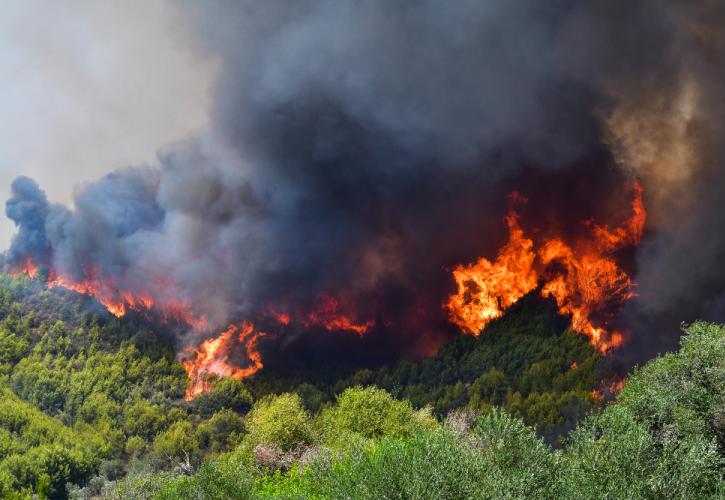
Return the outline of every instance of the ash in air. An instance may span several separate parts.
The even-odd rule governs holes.
[[[455,291],[454,267],[494,258],[507,239],[507,198],[513,190],[528,198],[520,219],[527,234],[560,238],[572,247],[596,224],[617,228],[631,217],[632,185],[641,185],[648,217],[639,242],[611,255],[631,279],[626,298],[612,320],[626,338],[621,355],[633,362],[674,346],[680,322],[698,319],[725,320],[725,153],[723,147],[725,56],[725,7],[719,2],[697,1],[666,5],[652,1],[404,2],[322,1],[182,3],[179,7],[196,35],[189,43],[221,61],[209,129],[180,145],[160,145],[159,165],[126,167],[79,188],[72,207],[50,204],[38,183],[24,176],[15,180],[5,211],[19,229],[4,257],[7,271],[46,269],[49,283],[94,295],[113,313],[152,307],[191,326],[180,339],[181,348],[245,320],[284,332],[254,339],[283,346],[310,331],[346,331],[352,339],[335,345],[403,355],[425,355],[458,330],[444,305]]]

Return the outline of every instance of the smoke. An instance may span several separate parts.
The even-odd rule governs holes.
[[[6,204],[6,214],[15,224],[18,228],[18,232],[14,239],[13,243],[6,256],[7,262],[13,267],[21,266],[28,257],[35,259],[40,264],[47,263],[50,249],[45,232],[45,223],[49,210],[49,205],[44,192],[39,187],[36,182],[27,177],[22,176],[15,179],[11,185],[12,195]]]
[[[163,150],[157,166],[125,168],[79,189],[72,209],[49,204],[36,184],[23,178],[16,180],[6,213],[20,227],[7,254],[9,266],[28,257],[78,279],[91,267],[124,289],[152,294],[160,303],[180,299],[217,326],[231,320],[261,317],[270,304],[285,304],[292,309],[312,308],[322,293],[332,295],[357,322],[376,319],[371,344],[410,354],[425,352],[452,331],[440,306],[451,287],[450,266],[492,253],[505,237],[506,196],[511,189],[522,189],[542,218],[615,220],[621,213],[608,209],[622,199],[621,187],[636,177],[642,181],[653,220],[635,260],[639,296],[625,313],[638,357],[672,345],[678,324],[705,315],[722,320],[725,274],[718,262],[724,257],[722,147],[717,143],[723,118],[722,77],[725,48],[717,26],[723,19],[723,7],[707,1],[665,6],[656,2],[530,2],[324,1],[182,3],[180,7],[197,35],[189,44],[221,62],[214,92],[210,130],[193,140]]]

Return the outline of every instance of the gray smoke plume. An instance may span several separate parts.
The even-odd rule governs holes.
[[[566,215],[582,220],[608,204],[633,177],[643,182],[651,220],[636,260],[638,293],[624,316],[640,357],[671,346],[679,323],[702,317],[724,321],[725,268],[720,265],[725,254],[722,150],[724,45],[721,30],[725,6],[707,1],[663,5],[659,2],[503,1],[278,1],[190,2],[179,5],[198,35],[193,47],[221,60],[211,125],[205,135],[161,153],[158,166],[123,169],[79,190],[73,210],[51,205],[29,179],[17,179],[6,212],[20,228],[7,255],[11,266],[29,257],[79,279],[91,267],[123,288],[151,293],[162,302],[181,298],[216,324],[258,313],[270,301],[310,304],[321,292],[343,297],[359,317],[375,317],[402,350],[414,351],[446,321],[439,307],[452,285],[444,267],[492,253],[505,235],[501,219],[508,191],[528,185],[527,196],[545,201]]]

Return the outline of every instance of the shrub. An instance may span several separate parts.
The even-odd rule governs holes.
[[[173,424],[165,431],[156,436],[153,442],[152,451],[152,457],[157,467],[165,468],[172,466],[179,466],[185,472],[192,472],[194,468],[200,463],[200,446],[198,437],[193,427],[189,422],[183,421],[178,421]]]
[[[194,400],[194,404],[198,412],[204,417],[208,417],[224,409],[228,409],[238,413],[247,413],[252,406],[252,397],[241,382],[228,377],[219,380],[215,383],[212,390],[199,396]]]
[[[338,398],[336,405],[323,411],[321,418],[324,435],[327,441],[332,442],[339,440],[340,436],[350,432],[356,433],[366,438],[374,438],[384,436],[409,436],[416,429],[436,426],[436,421],[427,409],[416,412],[409,402],[396,400],[386,391],[373,387],[362,388],[358,386],[344,391]]]
[[[301,398],[295,394],[285,393],[275,397],[270,397],[257,402],[248,416],[247,425],[248,432],[247,441],[251,448],[260,444],[273,445],[284,451],[289,451],[302,445],[309,445],[315,440],[310,417],[307,411],[303,408]]]

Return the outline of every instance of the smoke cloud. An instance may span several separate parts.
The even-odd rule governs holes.
[[[542,219],[557,214],[559,224],[594,217],[604,222],[621,220],[622,186],[636,178],[643,184],[651,221],[633,263],[639,287],[624,316],[632,338],[631,362],[673,346],[679,323],[701,317],[724,321],[725,272],[719,264],[725,254],[722,148],[724,41],[719,29],[725,12],[721,5],[706,1],[664,6],[656,2],[468,2],[321,1],[181,3],[180,8],[197,37],[188,43],[221,62],[214,92],[210,129],[194,139],[161,151],[158,165],[124,168],[78,190],[72,209],[49,204],[38,185],[26,178],[16,179],[6,212],[19,228],[6,257],[9,267],[29,258],[80,280],[90,267],[125,289],[146,291],[163,301],[179,297],[215,325],[246,317],[258,317],[273,303],[305,308],[329,293],[358,321],[376,319],[373,344],[409,354],[422,353],[452,331],[440,306],[452,287],[449,266],[493,253],[505,237],[506,195],[515,188],[526,194]]]

